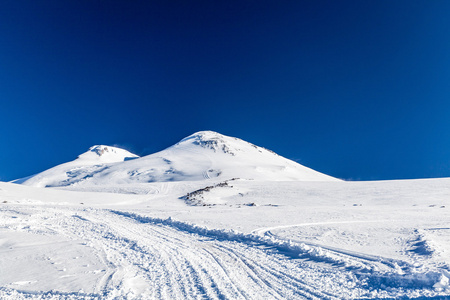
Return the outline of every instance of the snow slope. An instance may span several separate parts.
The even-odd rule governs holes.
[[[98,192],[69,191],[58,189],[45,189],[0,182],[0,299],[197,299],[400,299],[445,299],[450,296],[449,276],[450,248],[449,211],[450,179],[421,180],[366,182],[324,182],[230,180],[225,184],[213,184],[209,180],[128,184],[127,189],[140,191],[140,195],[101,193],[102,186],[98,186]],[[197,201],[190,201],[182,195],[192,194]]]
[[[124,160],[123,157],[135,157],[124,150],[112,148],[115,152],[113,157],[108,151],[101,155],[94,155],[98,152],[92,150],[82,155],[75,161],[55,167],[32,177],[16,182],[32,186],[49,187],[74,185],[91,186],[110,184],[122,184],[142,182],[195,181],[199,180],[212,179],[224,180],[234,178],[285,181],[289,180],[304,181],[336,181],[337,179],[320,173],[280,156],[266,149],[254,145],[239,139],[226,136],[210,131],[200,131],[182,140],[178,143],[160,152],[133,160]]]

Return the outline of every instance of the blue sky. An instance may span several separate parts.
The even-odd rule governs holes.
[[[73,159],[94,144],[118,145],[140,155],[155,153],[196,131],[211,130],[237,137],[267,148],[314,169],[339,178],[361,180],[437,177],[450,177],[450,1],[96,1],[89,1],[1,1],[0,6],[0,139],[0,180],[6,181],[32,174]]]

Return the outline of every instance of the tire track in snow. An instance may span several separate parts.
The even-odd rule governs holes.
[[[213,299],[221,299],[221,292],[212,287],[217,285],[209,274],[201,260],[196,258],[194,253],[185,253],[190,249],[185,245],[186,241],[181,240],[177,237],[170,236],[154,226],[147,226],[146,230],[133,230],[133,226],[127,223],[125,227],[122,223],[107,224],[114,227],[114,231],[118,232],[120,236],[133,237],[142,240],[150,239],[155,249],[149,253],[158,252],[162,258],[162,262],[158,268],[160,270],[170,270],[159,276],[165,282],[159,286],[172,288],[157,293],[157,298],[188,298],[205,297]],[[139,247],[134,247],[138,252],[143,253],[146,246],[139,245]],[[180,277],[174,279],[174,275]],[[195,287],[194,291],[189,287]],[[135,261],[134,264],[140,264]],[[130,259],[130,254],[127,258]]]
[[[295,274],[289,274],[289,268],[285,264],[281,269],[279,265],[274,265],[272,260],[264,260],[264,258],[258,257],[257,258],[246,255],[239,250],[241,249],[232,248],[228,245],[215,246],[222,251],[228,252],[229,255],[235,257],[246,267],[252,271],[260,280],[264,282],[264,285],[271,287],[276,291],[279,299],[285,299],[286,289],[291,292],[295,291],[295,294],[301,295],[308,299],[312,298],[325,299],[337,299],[334,296],[314,289],[303,280],[299,273]],[[261,276],[262,273],[266,276]],[[265,263],[261,263],[262,260]]]
[[[330,294],[322,293],[317,291],[320,287],[320,279],[330,275],[329,270],[323,272],[304,264],[300,265],[294,262],[286,265],[289,260],[281,255],[275,255],[262,249],[237,241],[222,241],[212,238],[199,236],[195,233],[186,233],[190,236],[197,237],[196,241],[207,245],[199,245],[194,255],[202,257],[201,261],[208,261],[201,255],[204,251],[214,258],[213,262],[209,261],[208,265],[218,265],[226,274],[228,278],[234,278],[229,284],[234,285],[241,295],[248,299],[252,299],[252,295],[260,295],[255,298],[279,299],[286,299],[286,297],[313,299],[331,299],[335,298]],[[305,272],[315,272],[318,273],[314,281],[316,283],[309,287],[307,282],[301,279]],[[285,278],[289,268],[297,269],[297,272],[292,271],[291,277],[294,277],[296,284],[291,284],[286,287]],[[260,267],[263,261],[268,262],[270,261],[274,268],[282,271],[277,272]],[[164,230],[166,238],[172,234],[167,232],[174,230],[160,224],[156,227],[158,231]],[[222,275],[218,280],[222,285],[226,278]],[[217,272],[209,271],[209,275],[215,277]],[[130,217],[125,214],[115,212],[129,219]],[[147,225],[152,224],[139,222],[138,219],[133,221]],[[238,295],[234,294],[231,298],[235,299]],[[336,291],[341,289],[336,286]],[[223,261],[219,265],[217,261]],[[185,243],[185,241],[179,241],[178,242]],[[343,275],[347,279],[348,275]],[[307,271],[303,269],[308,267]]]
[[[162,240],[165,242],[163,246],[175,253],[172,257],[172,261],[178,257],[184,257],[184,262],[179,262],[175,261],[175,265],[185,265],[187,268],[182,272],[185,274],[189,274],[190,280],[200,293],[203,296],[213,299],[235,299],[239,298],[239,294],[231,291],[229,287],[235,283],[225,284],[228,288],[222,289],[216,287],[224,285],[222,277],[223,278],[229,277],[219,273],[221,273],[218,268],[211,268],[218,260],[214,254],[210,257],[203,255],[209,253],[211,256],[211,252],[207,250],[211,248],[206,241],[195,241],[196,245],[186,246],[186,239],[183,240],[173,235],[172,229],[158,226],[154,226],[151,230]],[[222,266],[223,272],[228,272]]]
[[[279,277],[282,273],[260,267],[258,261],[270,262],[275,268],[286,271],[286,260],[280,256],[268,254],[264,250],[234,241],[220,241],[182,232],[167,226],[139,222],[135,219],[109,212],[91,210],[86,215],[83,211],[83,218],[91,221],[92,224],[101,224],[103,228],[99,231],[107,241],[113,242],[106,251],[110,253],[110,257],[121,265],[132,276],[141,276],[145,278],[146,274],[152,266],[143,267],[142,255],[145,259],[149,256],[160,256],[163,260],[155,259],[152,263],[160,278],[158,286],[165,286],[166,290],[160,290],[155,294],[159,298],[188,298],[229,299],[284,299],[288,298],[301,299],[331,299],[336,298],[316,291],[320,286],[320,281],[309,287],[307,284],[300,285],[286,284],[284,277]],[[153,283],[155,279],[150,276],[146,282],[148,291],[156,288]],[[127,290],[126,283],[122,282],[108,288]],[[304,266],[300,266],[293,263],[289,267],[297,267],[300,274],[304,274]],[[317,270],[309,268],[308,272],[316,272]],[[105,219],[105,213],[110,215]],[[341,288],[335,287],[337,292]],[[82,221],[79,217],[76,222]],[[188,286],[194,289],[189,291]],[[217,261],[223,262],[218,265]],[[119,246],[113,244],[118,242]]]

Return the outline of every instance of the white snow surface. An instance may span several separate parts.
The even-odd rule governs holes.
[[[124,150],[116,148],[101,146],[101,149],[113,149],[101,155],[96,155],[99,151],[94,151],[98,146],[83,154],[75,161],[58,166],[31,177],[15,182],[38,187],[50,187],[75,185],[80,186],[91,186],[109,184],[125,184],[141,182],[192,181],[218,178],[222,180],[237,178],[260,180],[283,181],[292,180],[299,181],[332,181],[339,180],[332,177],[318,172],[287,159],[265,149],[236,138],[230,137],[211,131],[201,131],[183,139],[178,143],[160,152],[132,160],[123,158],[137,157]],[[110,152],[114,150],[114,155]]]
[[[71,191],[59,188],[38,188],[8,183],[0,184],[0,299],[311,299],[406,299],[421,298],[445,299],[450,296],[449,278],[450,246],[449,209],[450,179],[425,180],[362,182],[317,182],[230,180],[226,182],[192,181],[129,184],[118,188],[114,185]]]
[[[235,165],[254,166],[261,163],[255,156],[266,155],[268,161],[264,168],[284,159],[239,140],[208,142],[202,146],[204,132],[185,138],[176,145],[152,156],[123,161],[128,155],[101,164],[109,170],[101,176],[94,175],[78,183],[46,188],[0,182],[0,299],[450,299],[450,210],[450,178],[438,179],[362,182],[348,182],[336,180],[300,181],[285,175],[287,180],[257,179],[236,179],[231,176],[235,169],[216,156],[238,159],[241,154],[243,160]],[[170,160],[173,169],[206,170],[211,167],[200,158],[211,157],[215,168],[228,175],[198,177],[194,171],[181,180],[170,180],[161,173],[154,177],[163,181],[139,180],[124,180],[123,169],[140,171],[138,162],[157,162],[163,159]],[[41,177],[42,186],[58,183],[54,174],[72,168],[71,163],[49,177],[49,181]],[[91,157],[79,165],[85,167],[99,158],[88,152]],[[195,155],[181,159],[177,156],[191,148]],[[254,160],[247,161],[249,149],[256,149]],[[191,164],[202,166],[189,168],[189,159],[196,158]]]

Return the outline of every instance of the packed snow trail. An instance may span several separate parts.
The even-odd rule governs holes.
[[[253,235],[221,230],[208,229],[170,219],[151,218],[126,212],[92,208],[82,209],[62,207],[24,206],[2,206],[3,219],[0,228],[10,231],[27,232],[44,236],[58,236],[78,242],[87,247],[102,261],[104,268],[96,271],[97,277],[92,284],[91,291],[86,284],[84,289],[71,292],[52,290],[33,290],[32,286],[22,289],[12,289],[9,285],[0,289],[0,297],[30,298],[35,297],[53,299],[80,298],[125,299],[351,299],[365,297],[372,298],[404,296],[411,287],[400,284],[392,285],[393,281],[401,281],[399,276],[391,282],[384,282],[390,289],[383,291],[376,276],[361,279],[350,270],[322,266],[322,258],[334,258],[328,255],[320,256],[319,250],[307,252],[305,246],[291,245]],[[426,295],[436,279],[432,278],[417,285],[417,295]],[[310,253],[308,260],[293,258],[303,251],[304,255]],[[41,274],[38,278],[24,278],[30,282],[44,279],[47,274]],[[62,265],[59,273],[67,270]]]

